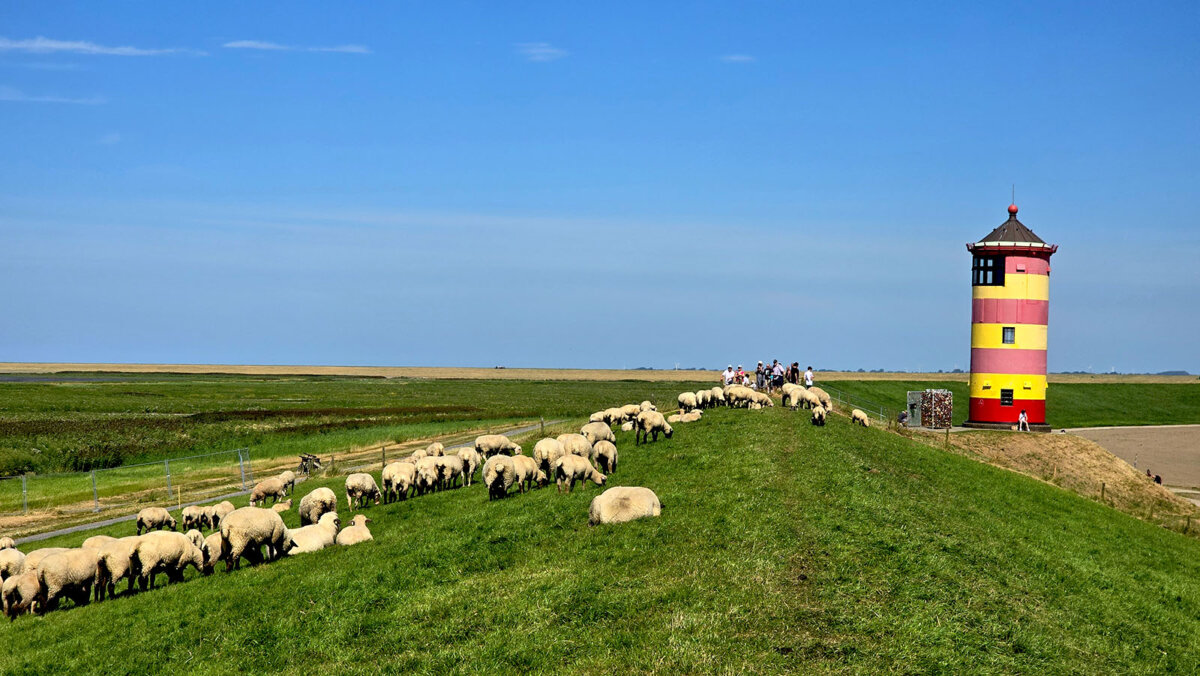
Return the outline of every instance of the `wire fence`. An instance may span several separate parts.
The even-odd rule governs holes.
[[[894,409],[896,413],[904,407],[897,408],[861,397],[850,395],[846,392],[835,387],[823,383],[819,386],[828,393],[833,400],[848,407],[860,409],[869,416],[873,417],[884,423],[894,419],[894,413],[888,413]]]
[[[199,501],[248,489],[254,485],[248,449],[232,450],[79,473],[45,474],[31,474],[0,479],[0,514],[7,515],[52,511],[60,513],[95,512],[150,504],[173,505]]]

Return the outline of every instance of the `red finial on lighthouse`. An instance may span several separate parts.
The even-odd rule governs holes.
[[[1011,216],[1015,216],[1018,212],[1018,208],[1015,203],[1008,206],[1008,212]]]

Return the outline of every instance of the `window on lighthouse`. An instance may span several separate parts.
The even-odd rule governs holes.
[[[1004,286],[1004,256],[975,256],[973,260],[972,273],[972,285],[977,286]]]
[[[1003,344],[1015,344],[1015,327],[1002,327],[1002,340]]]

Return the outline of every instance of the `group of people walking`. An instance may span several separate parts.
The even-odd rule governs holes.
[[[735,371],[732,365],[727,366],[726,370],[721,373],[721,382],[725,385],[739,384],[770,393],[782,388],[785,382],[802,385],[808,389],[814,385],[814,376],[812,367],[808,366],[806,370],[801,372],[797,361],[786,367],[777,360],[773,360],[770,365],[765,366],[763,361],[759,361],[754,372],[745,371],[740,364]]]

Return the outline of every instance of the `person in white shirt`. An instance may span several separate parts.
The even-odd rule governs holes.
[[[1026,410],[1022,409],[1019,415],[1018,431],[1024,431],[1028,432],[1029,428]]]
[[[804,374],[804,383],[806,388],[811,388],[813,385],[813,371],[811,366],[808,366]]]
[[[721,374],[725,385],[729,385],[733,384],[735,375],[733,370],[732,365],[729,365],[725,371]]]

